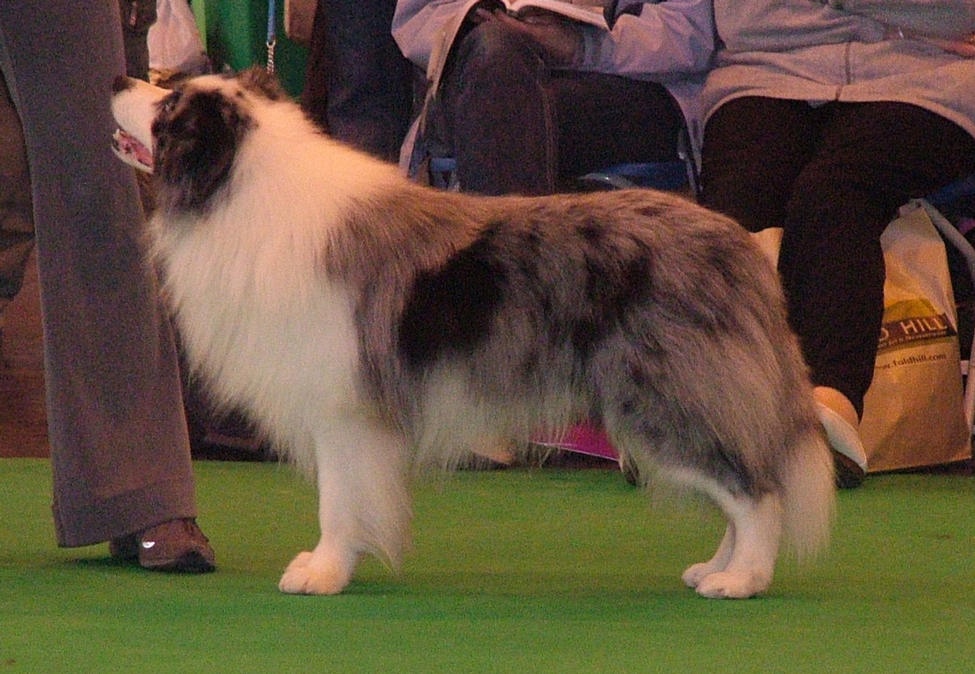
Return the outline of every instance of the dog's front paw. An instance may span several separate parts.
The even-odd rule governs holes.
[[[766,590],[771,583],[771,579],[760,574],[745,572],[739,572],[720,571],[704,576],[693,586],[699,595],[710,598],[730,598],[739,599],[752,597]]]
[[[279,588],[282,592],[292,594],[305,594],[332,595],[340,593],[348,584],[351,579],[351,570],[348,566],[335,562],[330,563],[316,558],[312,552],[305,551],[298,554],[287,567],[279,582]]]

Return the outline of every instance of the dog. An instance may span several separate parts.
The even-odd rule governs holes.
[[[147,224],[148,244],[192,366],[220,402],[246,410],[280,451],[317,481],[321,538],[313,550],[299,553],[285,570],[278,586],[285,593],[335,594],[347,587],[360,556],[371,552],[395,569],[410,541],[410,479],[417,466],[453,463],[587,420],[600,421],[625,460],[646,480],[659,476],[703,492],[725,513],[728,527],[712,559],[687,567],[681,580],[705,597],[745,598],[768,590],[782,540],[803,554],[820,550],[828,538],[834,497],[832,461],[814,406],[806,367],[787,321],[777,274],[747,233],[733,221],[675,195],[645,189],[538,197],[486,197],[435,190],[409,181],[395,168],[324,135],[266,72],[254,68],[234,76],[205,74],[167,91],[128,77],[116,80],[112,101],[116,154],[154,175],[158,206]]]

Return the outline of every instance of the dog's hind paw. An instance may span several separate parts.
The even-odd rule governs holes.
[[[294,594],[334,595],[339,593],[347,586],[351,579],[351,570],[344,565],[336,563],[332,564],[322,563],[316,559],[312,552],[305,551],[298,554],[287,567],[279,582],[278,589],[285,593]]]
[[[704,578],[717,572],[723,570],[723,567],[716,564],[712,561],[693,564],[684,571],[681,578],[685,585],[691,588],[697,588],[700,583]]]
[[[742,572],[719,571],[700,578],[694,587],[701,596],[712,598],[725,598],[740,599],[752,597],[765,591],[771,583],[771,579],[754,573]]]

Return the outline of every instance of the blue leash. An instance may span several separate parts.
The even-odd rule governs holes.
[[[268,0],[267,35],[266,41],[267,53],[267,62],[266,69],[269,74],[274,74],[275,70],[274,53],[276,44],[275,11],[275,0]]]

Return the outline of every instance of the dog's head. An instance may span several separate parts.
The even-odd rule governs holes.
[[[239,147],[249,128],[255,123],[252,112],[257,102],[282,100],[286,96],[272,76],[257,67],[235,76],[207,75],[187,80],[170,90],[157,87],[140,80],[124,77],[117,78],[113,86],[112,113],[120,128],[113,136],[113,151],[125,162],[157,176],[159,207],[168,210],[203,210],[213,194],[225,184],[230,176]]]

